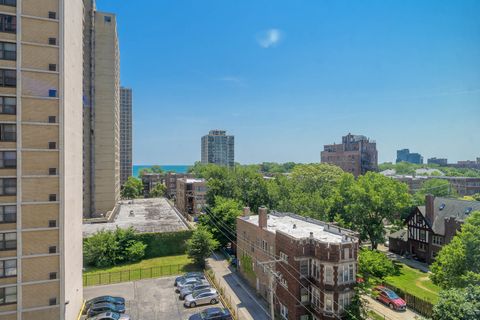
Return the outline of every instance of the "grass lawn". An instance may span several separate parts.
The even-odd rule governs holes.
[[[368,317],[373,320],[384,320],[384,317],[375,312],[376,311],[371,310],[369,311],[368,312]]]
[[[187,271],[198,270],[187,255],[177,255],[175,256],[171,256],[146,259],[139,262],[126,264],[105,268],[101,268],[89,267],[84,270],[83,277],[84,286],[98,285],[138,280],[146,278],[152,278],[164,276],[180,274]]]
[[[399,275],[388,277],[385,280],[386,282],[407,292],[422,299],[426,300],[434,304],[438,301],[438,295],[440,291],[440,288],[432,283],[432,282],[429,278],[428,274],[412,268],[401,263],[400,273]]]

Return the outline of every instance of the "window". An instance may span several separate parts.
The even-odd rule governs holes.
[[[353,282],[355,281],[354,276],[354,264],[347,264],[339,266],[338,270],[339,276],[339,282],[348,283]]]
[[[57,279],[57,274],[56,272],[52,272],[50,273],[49,274],[49,279],[52,280]]]
[[[434,235],[433,234],[432,243],[435,245],[442,246],[443,244],[443,238],[442,236]]]
[[[15,205],[12,205],[8,206],[0,206],[0,223],[12,223],[16,222],[16,218],[17,208]]]
[[[264,240],[262,240],[262,250],[266,251],[267,253],[268,251],[268,243]]]
[[[57,41],[56,38],[49,38],[49,45],[57,45]]]
[[[325,266],[325,283],[328,284],[333,284],[333,268],[330,266]]]
[[[48,145],[49,147],[47,148],[52,149],[56,149],[56,142],[49,142]]]
[[[16,31],[16,16],[1,14],[0,15],[0,32],[10,32],[15,33]],[[5,0],[0,0],[1,1],[7,1]]]
[[[325,312],[333,312],[333,294],[331,294],[325,293],[324,298],[324,308]]]
[[[348,293],[343,293],[339,295],[339,307],[340,311],[343,311],[350,305],[353,294],[350,292],[346,292]]]
[[[48,15],[49,19],[56,19],[56,12],[49,11]]]
[[[16,6],[16,0],[0,0],[0,4],[3,5],[12,6]]]
[[[425,242],[426,242],[426,231],[424,230],[419,230],[419,240]]]
[[[15,232],[10,232],[12,233],[0,233],[0,250],[4,251],[7,250],[12,250],[16,249],[17,245],[17,236]]]
[[[54,254],[58,251],[57,250],[56,246],[50,246],[49,248],[49,252],[50,254]]]
[[[50,194],[49,197],[49,201],[57,201],[57,195],[55,194]]]
[[[0,154],[0,168],[16,168],[17,160],[16,162],[17,153],[14,151],[1,151]]]
[[[11,259],[9,260],[4,260],[0,261],[0,278],[11,277],[13,277],[17,275],[17,260],[15,259]]]
[[[0,124],[0,141],[9,142],[15,142],[16,140],[16,125],[14,124]]]
[[[10,287],[0,288],[0,305],[15,303],[17,302],[17,288],[15,285],[14,287]]]
[[[300,290],[301,297],[301,301],[302,303],[306,303],[309,302],[310,298],[309,300],[309,293],[307,288],[303,287]]]
[[[49,305],[53,306],[51,305],[56,305],[57,303],[57,298],[50,298],[49,301]]]
[[[308,276],[309,274],[309,261],[305,259],[306,260],[302,260],[298,263],[300,263],[300,274],[303,276]]]
[[[281,316],[285,319],[288,319],[288,311],[287,307],[280,303],[280,312]]]
[[[51,228],[55,228],[57,225],[57,221],[55,220],[49,220],[49,227]]]
[[[348,248],[344,248],[344,258],[345,260],[350,259],[351,259],[350,252],[350,248],[346,247]]]
[[[311,289],[311,298],[310,300],[312,305],[317,309],[321,308],[320,303],[320,294],[318,288],[312,286]]]
[[[0,59],[5,60],[11,60],[15,61],[16,59],[16,43],[0,42]]]
[[[17,71],[13,70],[0,69],[0,86],[3,87],[16,87],[16,72]]]
[[[0,196],[5,196],[16,195],[16,184],[17,182],[15,178],[3,178],[5,179],[0,179]]]
[[[280,278],[280,283],[284,288],[288,289],[288,283],[285,278],[281,275]]]
[[[284,254],[286,253],[280,252],[280,259],[288,263],[288,255]]]
[[[49,175],[57,175],[57,169],[55,168],[49,168]]]
[[[420,243],[418,247],[418,250],[421,251],[426,251],[426,244],[422,243]]]
[[[111,16],[106,16],[105,15],[104,20],[106,23],[110,23],[111,21]]]
[[[51,123],[56,123],[56,116],[49,116],[48,118],[48,122]]]
[[[49,64],[49,71],[56,71],[57,69],[57,65],[55,64]]]
[[[319,279],[320,277],[320,268],[318,260],[314,259],[311,259],[310,266],[310,276],[316,279]]]
[[[6,114],[15,115],[16,113],[16,98],[10,97],[0,97],[0,114]]]

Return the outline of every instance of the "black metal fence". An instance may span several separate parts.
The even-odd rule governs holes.
[[[133,281],[143,279],[160,277],[180,274],[184,271],[185,265],[181,264],[176,265],[156,266],[153,267],[138,269],[133,269],[118,271],[99,273],[83,274],[83,286],[107,285],[108,284],[116,283]]]

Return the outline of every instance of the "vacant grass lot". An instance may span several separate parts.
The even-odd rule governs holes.
[[[388,277],[384,280],[389,284],[399,288],[411,294],[420,298],[428,301],[434,304],[438,301],[438,295],[440,291],[439,287],[433,284],[429,278],[428,274],[422,272],[405,265],[401,264],[400,273],[399,275]]]
[[[88,286],[108,284],[138,280],[148,278],[152,278],[179,274],[197,269],[190,259],[185,255],[178,255],[174,256],[171,256],[146,259],[136,263],[125,264],[107,268],[100,268],[90,267],[85,269],[83,275],[83,285]]]

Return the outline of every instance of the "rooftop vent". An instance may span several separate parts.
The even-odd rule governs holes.
[[[467,215],[471,213],[473,209],[472,207],[467,207],[465,210],[465,214]]]
[[[440,211],[444,209],[446,206],[444,203],[442,203],[439,208]]]
[[[296,229],[296,224],[293,224],[293,229]]]

